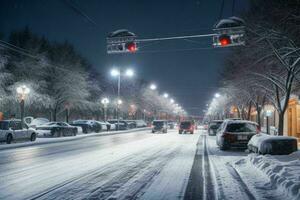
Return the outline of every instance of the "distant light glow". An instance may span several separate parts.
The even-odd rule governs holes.
[[[169,94],[168,96],[168,93],[165,93],[163,94],[164,98],[168,98]]]
[[[216,93],[215,96],[217,98],[219,98],[221,95],[218,93]]]
[[[116,77],[114,76],[119,76],[120,75],[120,71],[117,69],[112,69],[111,72],[111,76]]]
[[[151,84],[150,87],[151,90],[156,90],[157,88],[158,87],[154,84]]]
[[[107,98],[103,98],[101,101],[101,103],[105,105],[109,104],[109,99]]]
[[[131,69],[127,69],[125,73],[126,76],[130,77],[134,76],[134,71]]]
[[[174,99],[170,99],[170,103],[174,104],[173,103],[175,102]]]
[[[120,105],[124,102],[120,99],[118,99],[117,102],[118,105]]]

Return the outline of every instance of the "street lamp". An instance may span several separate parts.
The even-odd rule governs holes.
[[[175,102],[174,99],[170,99],[170,103],[173,104]]]
[[[221,95],[218,93],[216,93],[215,96],[217,98],[219,98]]]
[[[132,69],[128,69],[125,71],[125,75],[129,77],[135,76],[134,75],[134,71]]]
[[[20,102],[21,114],[21,124],[23,128],[24,122],[24,111],[25,99],[30,92],[30,90],[27,86],[23,85],[18,87],[17,88],[16,90],[20,98]]]
[[[101,101],[102,105],[103,103],[104,109],[104,121],[107,121],[107,107],[109,103],[109,99],[107,98],[103,98]]]
[[[157,88],[158,87],[154,84],[151,84],[150,87],[151,90],[156,90]]]
[[[168,96],[168,93],[165,93],[163,94],[164,98],[168,98],[169,94]]]
[[[124,75],[124,76],[131,77],[134,75],[134,71],[131,69],[127,69],[123,74],[123,72],[118,69],[112,69],[111,71],[111,75],[114,77],[118,77],[118,84],[117,99],[118,97],[117,106],[117,123],[118,121],[117,131],[119,128],[119,107],[122,103],[122,101],[120,100],[120,96],[121,80],[121,75],[122,77],[124,73]]]

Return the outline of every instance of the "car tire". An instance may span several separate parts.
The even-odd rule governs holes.
[[[182,134],[182,131],[179,131],[179,134]]]
[[[155,133],[155,131],[150,131],[153,133]]]
[[[36,133],[32,133],[30,137],[30,141],[32,141],[32,142],[36,140],[36,135],[37,137]]]
[[[11,144],[13,140],[13,138],[12,134],[8,134],[6,138],[6,144]]]
[[[225,144],[224,142],[223,144],[222,144],[218,147],[220,147],[220,150],[224,151],[230,149],[230,146]]]
[[[191,133],[190,131],[190,134],[194,134],[193,130]]]
[[[73,136],[76,136],[77,134],[77,130],[75,128],[73,131]]]

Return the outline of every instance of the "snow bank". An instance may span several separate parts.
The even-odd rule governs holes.
[[[248,149],[256,153],[267,154],[289,154],[295,151],[297,151],[297,139],[293,137],[285,136],[273,136],[261,133],[256,135],[252,137],[248,144]]]
[[[263,155],[250,154],[246,159],[242,159],[243,163],[241,160],[236,162],[237,166],[242,163],[249,165],[249,167],[253,167],[253,166],[262,172],[270,179],[270,183],[271,187],[276,189],[285,194],[290,199],[300,199],[300,151],[294,153],[287,156],[270,156],[272,155],[261,156]],[[284,157],[285,160],[287,160],[286,157],[290,157],[289,161],[284,161],[280,161],[280,157]]]

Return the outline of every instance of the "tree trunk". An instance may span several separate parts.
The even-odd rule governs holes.
[[[250,101],[248,108],[247,116],[247,120],[250,120],[251,114],[252,103]]]
[[[52,120],[55,121],[57,120],[57,109],[56,106],[53,110],[52,115]]]
[[[257,111],[257,122],[259,126],[260,128],[261,126],[261,110],[258,105],[256,109]]]
[[[280,112],[279,114],[278,125],[278,135],[283,135],[283,130],[284,126],[283,128],[284,124],[284,112]]]

